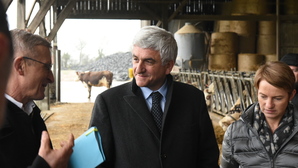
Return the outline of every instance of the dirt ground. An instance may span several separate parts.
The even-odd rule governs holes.
[[[46,118],[45,122],[53,144],[54,148],[60,148],[60,142],[68,139],[70,133],[72,133],[76,139],[78,137],[88,129],[91,113],[93,107],[93,103],[58,103],[60,104],[55,104],[51,105],[51,110],[49,111],[43,111],[42,114],[46,114],[45,117]]]

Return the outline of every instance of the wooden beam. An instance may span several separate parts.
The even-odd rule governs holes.
[[[44,19],[41,24],[39,26],[39,35],[41,35],[43,37],[47,36],[46,35],[46,31]]]
[[[161,17],[152,10],[146,6],[143,2],[139,2],[135,0],[131,0],[137,2],[144,11],[146,12],[150,15],[157,20],[161,20]]]
[[[182,10],[185,6],[187,4],[188,0],[183,0],[176,10],[167,20],[167,24],[177,16],[179,12],[182,12]],[[156,26],[160,26],[163,22],[165,22],[165,20],[163,21],[159,20],[157,24],[156,25]]]
[[[174,18],[175,20],[180,20],[195,21],[199,20],[200,21],[208,21],[225,20],[244,20],[265,21],[263,20],[270,21],[274,21],[276,20],[276,16],[272,15],[179,15]],[[296,17],[297,18],[298,20],[298,17]]]
[[[141,20],[154,20],[154,18],[150,15],[146,13],[137,13],[139,14],[132,13],[128,13],[122,14],[116,11],[110,12],[109,10],[109,13],[103,13],[99,14],[97,13],[78,14],[70,13],[70,15],[66,18],[73,19],[121,19],[132,20],[136,19]],[[157,18],[156,20],[158,20]]]
[[[77,0],[70,0],[66,6],[60,13],[58,17],[56,22],[55,23],[53,28],[47,37],[48,40],[51,41],[54,39],[57,33],[64,21],[71,12],[76,3]]]
[[[20,29],[25,29],[25,11],[26,1],[24,0],[17,0],[17,28]]]
[[[168,4],[163,6],[162,18],[163,24],[162,23],[163,26],[162,27],[167,30],[169,30],[168,25],[169,21],[168,23],[168,16],[169,18],[168,13]]]
[[[55,1],[56,0],[49,0],[45,1],[42,5],[41,3],[41,6],[35,17],[33,19],[31,23],[27,28],[27,29],[33,33],[34,33],[44,18],[46,14],[50,8],[51,6]]]
[[[168,18],[168,22],[169,22],[175,18],[178,14],[180,12],[182,12],[182,10],[185,6],[187,4],[188,0],[183,0],[182,2],[173,14]]]
[[[160,27],[160,26],[166,30],[168,30],[168,19],[167,10],[168,4],[164,5],[163,4],[162,13],[162,20],[159,20],[157,24],[155,25],[158,26]]]
[[[30,11],[27,19],[26,20],[26,28],[28,25],[28,23],[31,17],[33,11],[34,9],[35,4],[36,6],[37,1],[35,0],[33,3],[33,5]],[[39,4],[39,8],[41,5],[41,1]]]

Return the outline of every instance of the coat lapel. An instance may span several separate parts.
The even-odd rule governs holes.
[[[138,116],[145,124],[149,129],[158,139],[160,138],[160,134],[157,127],[149,110],[148,109],[145,101],[144,98],[134,95],[130,95],[128,96],[124,96],[124,99]]]

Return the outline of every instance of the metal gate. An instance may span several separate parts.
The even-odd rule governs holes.
[[[238,99],[240,99],[240,105],[242,112],[246,108],[251,104],[257,101],[257,93],[255,88],[253,85],[253,79],[256,72],[249,72],[227,71],[207,71],[199,72],[195,70],[185,70],[177,73],[172,73],[175,80],[181,82],[190,84],[194,86],[203,91],[207,89],[211,89],[211,102],[209,108],[211,112],[217,113],[221,115],[225,115],[231,112],[231,109],[235,104]]]

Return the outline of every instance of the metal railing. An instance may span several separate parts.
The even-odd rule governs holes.
[[[243,110],[253,103],[257,101],[257,93],[255,88],[253,85],[253,80],[255,72],[249,72],[227,71],[207,71],[199,72],[195,70],[185,70],[176,73],[172,73],[176,81],[180,81],[181,82],[190,84],[198,88],[203,91],[207,89],[210,92],[211,98],[210,106],[209,107],[211,112],[217,113],[221,115],[225,115],[231,112],[231,109],[235,104],[238,99],[240,99],[240,104],[241,110]]]

